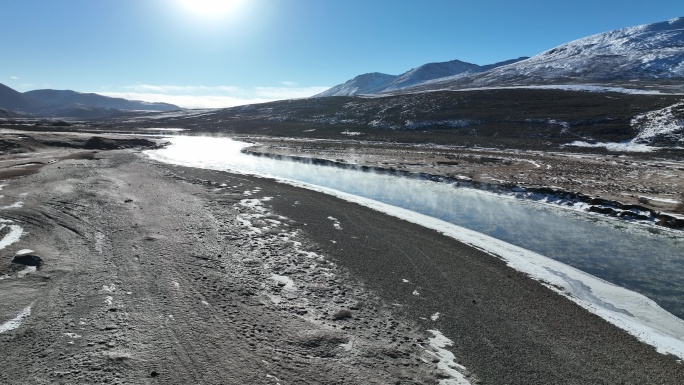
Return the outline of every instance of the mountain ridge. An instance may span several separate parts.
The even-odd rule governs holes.
[[[312,97],[341,96],[348,96],[366,94],[379,94],[387,92],[395,91],[443,78],[468,74],[483,72],[496,67],[527,59],[527,57],[521,57],[516,59],[512,59],[505,61],[482,66],[458,60],[453,60],[445,62],[437,62],[427,63],[414,68],[399,75],[391,75],[377,72],[362,74],[355,77],[346,82],[331,88]]]
[[[623,28],[592,35],[565,43],[528,58],[521,58],[488,66],[480,66],[478,71],[463,71],[446,76],[427,79],[396,87],[387,87],[379,92],[357,92],[344,95],[373,94],[393,94],[397,93],[494,87],[534,86],[559,84],[570,85],[590,84],[595,85],[650,87],[665,91],[684,92],[684,73],[684,16],[665,21]],[[344,94],[328,90],[315,96],[338,96]],[[441,63],[429,63],[400,75],[405,76],[415,70],[433,64],[444,64],[456,61]]]
[[[22,93],[0,83],[0,109],[42,117],[58,117],[91,118],[112,116],[127,111],[167,111],[180,110],[181,108],[175,105],[166,103],[154,103],[103,96],[95,93],[82,93],[70,90],[62,90],[44,89],[29,91]]]

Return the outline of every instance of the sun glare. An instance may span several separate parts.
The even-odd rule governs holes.
[[[189,12],[197,16],[205,18],[220,18],[231,14],[237,7],[242,0],[178,0],[181,5]]]

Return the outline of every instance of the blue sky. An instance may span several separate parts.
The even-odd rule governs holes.
[[[43,88],[70,89],[151,101],[167,101],[186,107],[221,107],[295,97],[306,97],[366,72],[398,74],[425,63],[457,59],[478,64],[488,64],[521,56],[531,56],[571,40],[614,29],[667,20],[684,15],[684,2],[659,0],[585,1],[419,0],[48,0],[0,0],[0,48],[0,82],[20,91]]]

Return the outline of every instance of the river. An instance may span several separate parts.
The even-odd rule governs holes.
[[[175,164],[265,176],[317,186],[368,199],[422,214],[530,251],[572,267],[625,289],[644,295],[680,319],[684,318],[684,236],[676,231],[623,221],[555,206],[477,190],[457,187],[445,183],[282,160],[271,159],[243,154],[240,150],[250,145],[225,138],[189,137],[172,137],[172,146],[147,153],[154,159]],[[574,286],[573,290],[581,291],[577,280],[565,277],[566,286]],[[544,267],[560,278],[566,274],[555,268]],[[620,308],[624,313],[634,313]]]

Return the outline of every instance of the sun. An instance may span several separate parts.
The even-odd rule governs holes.
[[[220,18],[229,15],[238,7],[241,0],[178,0],[181,6],[194,15],[204,18],[212,18],[210,19]]]

